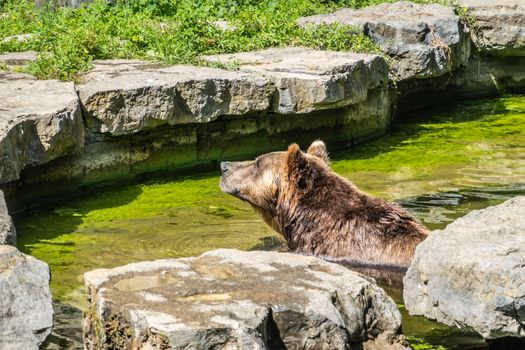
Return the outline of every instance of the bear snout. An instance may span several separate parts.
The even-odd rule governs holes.
[[[222,174],[224,174],[228,171],[229,167],[229,162],[223,161],[220,164],[220,169]]]

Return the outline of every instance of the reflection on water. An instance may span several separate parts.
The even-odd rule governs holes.
[[[277,249],[283,245],[245,203],[221,193],[218,187],[218,173],[132,186],[97,194],[56,207],[25,213],[15,218],[18,235],[19,248],[47,262],[51,266],[53,296],[59,300],[82,308],[86,306],[82,284],[82,274],[91,269],[116,266],[137,261],[196,255],[208,250],[221,247],[244,249]],[[390,134],[352,150],[337,152],[332,155],[334,170],[353,181],[361,189],[398,202],[416,215],[431,229],[443,228],[447,223],[472,210],[499,203],[508,198],[525,192],[525,96],[464,103],[413,122],[400,125]],[[455,349],[470,344],[476,349],[483,345],[477,337],[467,336],[455,330],[419,317],[410,317],[404,313],[404,331],[418,348]],[[399,304],[403,302],[396,291],[390,291]]]

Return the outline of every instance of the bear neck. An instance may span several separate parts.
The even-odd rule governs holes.
[[[361,191],[348,180],[332,172],[318,176],[311,187],[304,190],[298,189],[297,184],[291,183],[281,191],[276,206],[274,225],[286,240],[289,249],[294,252],[342,259],[370,264],[408,266],[413,255],[416,245],[426,237],[426,230],[407,212],[397,205],[369,195]]]

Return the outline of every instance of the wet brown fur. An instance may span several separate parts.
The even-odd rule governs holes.
[[[318,141],[312,144],[306,153],[302,152],[296,144],[292,144],[286,152],[276,152],[262,155],[254,161],[226,164],[221,181],[221,187],[224,191],[250,203],[254,208],[273,229],[283,235],[291,251],[353,262],[378,265],[409,266],[416,247],[427,235],[427,231],[416,219],[400,206],[362,192],[348,180],[330,170],[327,150],[322,142]]]

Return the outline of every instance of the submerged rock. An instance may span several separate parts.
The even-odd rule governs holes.
[[[461,0],[460,5],[468,10],[467,15],[471,20],[473,27],[472,37],[477,48],[484,54],[492,55],[515,56],[525,56],[525,2],[522,0],[501,0],[497,1],[489,0]]]
[[[76,153],[80,150],[84,142],[84,129],[79,101],[72,83],[61,82],[53,80],[32,80],[21,74],[0,73],[0,183],[6,183],[18,179],[20,173],[24,168],[46,163],[55,158]]]
[[[0,349],[11,350],[28,350],[37,349],[51,332],[53,324],[53,311],[49,284],[50,276],[49,267],[43,262],[20,252],[14,247],[0,244]]]
[[[386,3],[357,10],[351,9],[343,9],[332,13],[300,18],[297,23],[302,26],[338,23],[358,28],[380,46],[382,51],[395,59],[393,69],[400,80],[408,79],[437,77],[452,71],[468,60],[470,53],[470,39],[467,27],[455,13],[453,9],[437,4],[417,4],[410,2],[403,1],[394,3]]]
[[[362,276],[343,267],[316,258],[276,252],[243,252],[235,250],[215,250],[194,258],[170,259],[132,264],[108,270],[104,269],[89,272],[84,275],[90,306],[83,323],[84,342],[87,349],[113,348],[228,349],[260,349],[275,348],[302,349],[347,349],[362,345],[366,349],[405,349],[403,337],[400,333],[401,317],[392,299],[379,287]]]
[[[404,302],[411,315],[423,315],[429,318],[470,331],[476,331],[488,340],[506,337],[525,337],[525,196],[520,196],[509,200],[500,205],[481,210],[474,211],[450,224],[443,230],[433,232],[417,249],[412,263],[404,279]]]
[[[3,192],[0,189],[0,245],[6,244],[16,246],[16,232],[13,221],[10,215],[9,215]]]

